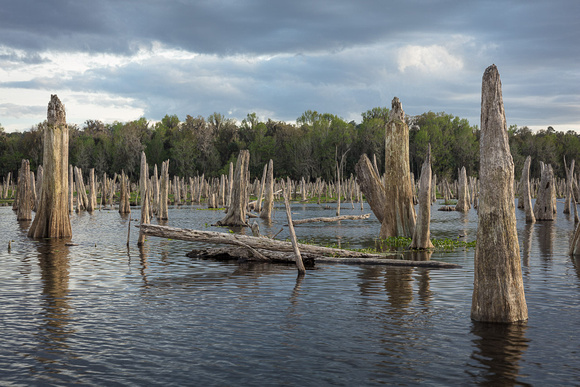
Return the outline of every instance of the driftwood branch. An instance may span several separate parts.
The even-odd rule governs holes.
[[[334,222],[344,220],[355,220],[368,219],[370,216],[370,214],[364,214],[362,215],[347,215],[332,217],[321,217],[305,219],[297,220],[292,221],[293,225],[298,225],[306,223],[323,222]]]

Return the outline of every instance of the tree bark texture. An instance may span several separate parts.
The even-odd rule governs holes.
[[[370,216],[370,214],[364,214],[362,215],[345,215],[333,217],[322,217],[303,219],[297,220],[293,220],[293,225],[297,225],[309,223],[322,222],[335,222],[345,220],[359,220],[368,219]]]
[[[571,203],[573,184],[574,178],[574,174],[575,160],[573,159],[570,165],[570,168],[567,168],[565,156],[564,158],[564,166],[566,173],[566,196],[564,208],[563,213],[568,215],[571,211]]]
[[[128,214],[131,212],[130,205],[130,195],[129,191],[130,181],[129,183],[128,178],[124,173],[124,171],[122,171],[120,179],[120,191],[119,214]]]
[[[268,169],[266,175],[264,189],[264,202],[261,209],[260,214],[260,218],[268,220],[271,220],[272,212],[274,205],[274,180],[273,165],[273,161],[271,158],[267,167]]]
[[[247,183],[249,174],[248,169],[250,154],[248,150],[241,150],[236,165],[232,190],[231,202],[226,215],[223,219],[217,222],[217,226],[249,226],[246,221],[246,209],[248,202],[248,191]]]
[[[28,233],[30,238],[67,238],[72,236],[72,232],[69,214],[68,201],[68,171],[69,130],[66,121],[66,115],[64,106],[56,95],[51,95],[51,100],[48,105],[47,124],[44,133],[43,174],[42,193],[37,212]]]
[[[165,160],[162,164],[160,179],[159,200],[157,205],[158,209],[157,218],[159,220],[168,220],[168,207],[169,181],[169,170],[168,172],[169,164],[169,160]]]
[[[288,190],[285,188],[283,188],[283,194],[289,230],[295,261],[297,269],[299,274],[305,274],[305,269],[300,250],[298,244],[292,221],[290,204],[289,201],[290,194],[289,189],[291,186],[291,182],[288,176]]]
[[[541,180],[538,189],[537,198],[534,207],[534,214],[537,221],[554,221],[554,202],[553,198],[555,195],[555,189],[553,169],[550,164],[545,164],[541,174]]]
[[[527,156],[523,167],[521,180],[522,184],[521,190],[523,203],[523,207],[526,215],[526,223],[535,223],[536,219],[533,210],[530,191],[530,183],[529,174],[531,163],[531,156]]]
[[[411,180],[409,157],[409,131],[408,126],[405,122],[405,116],[399,99],[395,97],[392,102],[392,107],[389,119],[386,125],[385,148],[385,195],[386,199],[383,219],[381,225],[380,238],[386,238],[392,236],[399,236],[412,237],[414,231],[416,219],[413,201],[413,184]]]
[[[458,199],[457,203],[455,207],[456,211],[465,212],[469,211],[470,207],[470,202],[468,185],[468,181],[465,167],[463,166],[459,172],[458,183]]]
[[[471,318],[477,321],[503,323],[508,323],[527,320],[528,314],[523,285],[518,239],[517,235],[514,196],[514,167],[512,157],[510,153],[500,79],[496,66],[492,65],[485,70],[482,81],[480,156],[480,191],[477,242],[474,259],[474,287],[472,299]]]
[[[33,202],[32,198],[31,181],[30,174],[31,176],[29,160],[25,159],[22,159],[18,177],[18,189],[17,193],[18,197],[17,216],[17,220],[24,221],[32,220],[32,206]]]
[[[426,158],[422,166],[419,187],[419,204],[417,220],[410,248],[415,249],[430,249],[434,247],[430,239],[430,222],[431,200],[431,179],[432,175],[431,164],[431,149],[429,144]]]
[[[364,153],[355,167],[358,182],[361,190],[364,194],[373,212],[381,224],[385,218],[385,212],[386,194],[385,189],[380,177],[368,158]]]

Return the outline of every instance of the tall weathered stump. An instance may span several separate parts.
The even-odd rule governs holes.
[[[47,125],[44,131],[43,177],[41,195],[36,215],[27,235],[32,238],[63,238],[72,236],[72,232],[69,214],[68,201],[68,159],[69,131],[66,121],[65,107],[56,95],[51,95],[51,100],[48,105]]]
[[[432,178],[431,161],[431,148],[429,143],[427,155],[422,167],[419,185],[419,204],[417,220],[410,248],[415,249],[430,249],[434,247],[430,239],[430,222],[431,200],[431,182]]]
[[[523,285],[518,239],[517,235],[514,196],[514,164],[510,153],[500,79],[497,67],[493,64],[484,71],[482,83],[480,155],[480,181],[479,214],[477,238],[474,260],[474,287],[472,299],[471,318],[477,321],[487,322],[508,323],[527,320],[528,314]]]
[[[385,140],[385,196],[386,200],[384,212],[384,218],[381,225],[380,237],[384,238],[392,236],[399,236],[412,237],[415,227],[416,220],[413,199],[413,184],[411,177],[409,159],[409,129],[405,121],[405,115],[400,101],[396,96],[392,102],[392,107],[386,127]]]

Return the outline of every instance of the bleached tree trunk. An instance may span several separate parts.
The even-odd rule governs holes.
[[[37,211],[42,193],[43,168],[43,165],[39,165],[37,171],[36,183],[35,200],[34,207],[34,211]]]
[[[232,196],[234,173],[234,169],[233,162],[230,162],[228,176],[228,191],[226,207],[230,207],[231,206]]]
[[[261,210],[260,214],[260,218],[268,220],[271,220],[272,212],[274,205],[274,182],[273,165],[273,161],[271,158],[267,166],[267,172],[265,178],[265,184],[264,203]]]
[[[17,220],[24,221],[32,220],[32,207],[33,201],[32,196],[30,164],[28,159],[22,159],[18,177],[18,197]]]
[[[96,205],[96,190],[95,181],[94,168],[89,169],[89,190],[87,207],[87,211],[91,213],[94,212]]]
[[[260,186],[260,188],[257,200],[255,212],[259,213],[261,212],[262,204],[262,199],[264,194],[267,174],[268,163],[265,163],[263,170],[263,174]]]
[[[153,196],[152,207],[152,212],[157,215],[159,210],[159,198],[160,190],[158,172],[157,166],[155,163],[154,167],[152,179]],[[193,201],[193,197],[192,195],[192,199]]]
[[[384,186],[386,199],[384,213],[384,218],[381,224],[380,237],[401,236],[412,237],[415,227],[416,217],[413,202],[413,189],[410,172],[409,161],[409,129],[405,121],[405,115],[399,100],[396,96],[392,102],[392,107],[388,123],[386,125],[385,148],[385,182]]]
[[[472,299],[471,318],[477,321],[503,323],[509,323],[527,320],[528,314],[523,285],[518,238],[517,234],[514,197],[514,164],[510,153],[500,79],[496,66],[492,65],[484,72],[482,83],[480,155],[480,179],[479,214],[477,237],[474,260],[474,287]]]
[[[231,202],[226,215],[223,219],[217,222],[217,226],[249,226],[246,221],[246,209],[248,202],[248,168],[250,155],[248,150],[241,150],[236,164],[235,173],[232,190]]]
[[[531,161],[531,156],[527,156],[524,165],[522,172],[522,176],[521,180],[522,184],[521,190],[522,194],[522,199],[526,216],[526,223],[535,223],[536,219],[533,210],[530,191],[529,173],[530,169]]]
[[[574,172],[575,160],[573,159],[570,165],[570,168],[567,168],[565,156],[564,159],[564,168],[566,172],[566,196],[564,208],[563,213],[568,215],[571,211],[571,201],[573,185],[574,177]]]
[[[141,225],[150,223],[149,208],[149,190],[145,184],[144,190],[141,194],[141,212],[140,223]],[[146,235],[144,234],[142,229],[140,229],[138,240],[138,246],[142,246],[145,241]],[[142,161],[143,163],[143,156]]]
[[[459,172],[458,187],[458,199],[457,203],[455,207],[456,211],[465,212],[469,211],[470,207],[470,203],[468,185],[468,181],[464,165]]]
[[[534,207],[534,214],[537,221],[550,221],[554,220],[554,199],[553,201],[554,193],[554,178],[552,166],[547,163],[542,170],[541,179],[538,189],[537,198]]]
[[[168,220],[168,206],[169,180],[169,174],[168,170],[169,166],[169,160],[165,160],[162,164],[160,179],[159,199],[158,206],[158,211],[157,218],[160,220]]]
[[[385,218],[385,212],[386,194],[385,189],[380,177],[371,163],[367,156],[364,153],[355,167],[356,176],[361,190],[364,194],[373,212],[381,224]]]
[[[124,171],[122,171],[120,179],[120,191],[119,214],[128,214],[131,212],[130,205],[130,181],[129,183],[128,178],[124,173]]]
[[[68,194],[68,198],[69,204],[68,203],[69,214],[73,214],[74,202],[74,175],[73,166],[69,164],[68,169],[68,177],[69,181],[68,190],[69,190]]]
[[[42,192],[38,210],[27,235],[32,238],[66,238],[72,236],[68,205],[68,159],[69,131],[66,121],[66,115],[64,106],[56,95],[51,95],[51,100],[48,105],[47,120],[47,125],[44,131],[43,175]]]
[[[431,178],[432,174],[431,167],[431,149],[429,144],[426,158],[422,166],[419,186],[419,207],[417,220],[410,248],[415,249],[430,249],[434,247],[430,239],[430,221],[431,199]]]
[[[287,186],[288,184],[288,190],[283,186],[283,193],[288,224],[295,260],[297,268],[299,275],[305,275],[305,269],[299,247],[293,225],[292,221],[290,204],[289,201],[290,193],[289,189],[291,186],[291,182],[288,176]]]

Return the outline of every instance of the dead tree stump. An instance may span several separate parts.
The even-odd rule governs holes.
[[[523,285],[516,222],[514,196],[514,164],[510,153],[500,79],[496,66],[492,65],[484,72],[482,83],[480,155],[480,179],[479,214],[477,238],[474,260],[474,287],[472,299],[471,318],[477,321],[487,322],[508,323],[527,320],[528,314]]]
[[[21,166],[18,175],[18,189],[17,193],[18,197],[17,216],[17,220],[22,221],[27,221],[32,220],[32,209],[33,201],[32,197],[30,164],[28,159],[23,159],[21,162]]]
[[[249,226],[246,220],[246,211],[248,203],[248,192],[247,185],[249,173],[248,174],[248,169],[250,154],[248,150],[241,150],[237,162],[234,175],[234,179],[232,187],[231,202],[226,215],[223,219],[217,222],[217,226]]]
[[[430,239],[430,221],[431,199],[431,179],[432,175],[431,166],[431,149],[429,144],[426,158],[422,166],[419,187],[419,207],[417,220],[410,248],[415,249],[430,249],[434,247]]]
[[[459,172],[458,181],[458,199],[457,203],[455,207],[456,211],[465,212],[469,211],[470,207],[470,202],[468,185],[468,181],[465,167],[463,166]]]
[[[527,156],[523,167],[521,180],[522,184],[521,189],[521,197],[523,202],[523,206],[526,216],[526,223],[535,223],[536,219],[534,214],[531,200],[530,187],[529,174],[531,162],[531,156]]]
[[[538,188],[537,198],[534,207],[534,214],[537,221],[554,221],[554,202],[555,190],[553,170],[550,164],[545,164],[542,170],[540,184]]]
[[[367,156],[364,153],[355,167],[358,182],[361,190],[364,194],[373,212],[379,221],[381,224],[385,218],[385,212],[386,194],[384,186],[379,175]]]
[[[381,225],[380,238],[386,238],[392,236],[399,236],[412,237],[414,231],[416,219],[413,201],[413,185],[411,179],[409,157],[409,129],[405,121],[405,115],[399,100],[396,96],[392,102],[392,107],[386,127],[385,146],[385,182],[384,186],[386,199],[384,213],[384,218]]]
[[[28,236],[34,238],[64,238],[72,236],[72,232],[69,214],[68,201],[68,159],[69,131],[66,121],[66,115],[64,106],[56,95],[51,95],[51,100],[48,105],[47,120],[47,126],[44,132],[43,174],[42,191],[41,197],[36,215],[28,232]]]
[[[574,174],[575,160],[573,159],[570,165],[570,168],[567,168],[565,156],[564,159],[564,168],[566,172],[566,196],[564,208],[563,213],[568,215],[571,211],[571,204],[573,195],[572,192],[573,188]]]
[[[120,187],[119,210],[119,214],[128,214],[131,212],[130,205],[130,181],[129,183],[128,178],[124,173],[124,171],[122,171],[120,179]]]
[[[267,172],[265,177],[264,194],[264,202],[261,209],[260,214],[260,218],[268,220],[271,220],[271,216],[274,205],[274,183],[273,162],[271,158],[267,166]]]
[[[168,220],[168,205],[169,183],[169,170],[168,172],[169,164],[169,160],[165,160],[162,164],[160,179],[159,196],[159,200],[157,206],[158,210],[157,217],[158,220]]]

